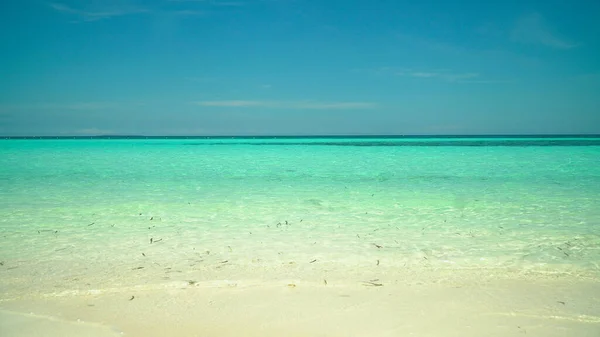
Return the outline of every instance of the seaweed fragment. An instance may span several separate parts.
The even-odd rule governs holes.
[[[376,283],[376,281],[363,281],[363,285],[368,286],[370,286],[379,287],[384,285],[381,283]]]

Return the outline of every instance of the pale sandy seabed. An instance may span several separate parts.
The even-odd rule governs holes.
[[[471,271],[434,271],[409,275],[386,270],[379,278],[371,270],[364,273],[330,274],[327,279],[279,279],[254,281],[219,280],[194,282],[180,281],[99,289],[62,290],[58,292],[4,297],[0,303],[0,336],[7,336],[230,336],[520,336],[600,336],[600,283],[597,278],[584,278],[566,275],[511,275],[499,273],[485,278]]]

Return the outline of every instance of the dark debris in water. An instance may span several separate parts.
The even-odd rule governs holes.
[[[365,281],[363,281],[363,285],[367,286],[371,286],[378,287],[383,286],[383,283],[379,283],[378,281],[380,280],[376,279],[375,280]]]

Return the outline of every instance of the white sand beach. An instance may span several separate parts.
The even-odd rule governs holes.
[[[594,337],[600,335],[600,282],[561,278],[537,280],[504,280],[479,282],[403,284],[387,284],[382,280],[352,284],[289,282],[241,285],[231,281],[189,284],[185,282],[175,283],[166,288],[137,288],[101,290],[9,300],[0,303],[0,324],[3,336],[137,336],[141,337],[176,336],[427,336],[435,337],[468,336],[585,336]]]

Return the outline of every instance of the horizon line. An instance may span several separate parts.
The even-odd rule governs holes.
[[[114,139],[145,139],[168,138],[269,138],[584,138],[588,137],[593,138],[600,138],[600,133],[549,133],[505,134],[496,133],[494,134],[329,134],[301,135],[278,135],[274,134],[270,135],[250,135],[246,134],[234,135],[170,135],[116,134],[82,135],[38,135],[18,136],[0,135],[0,138],[7,139]]]

